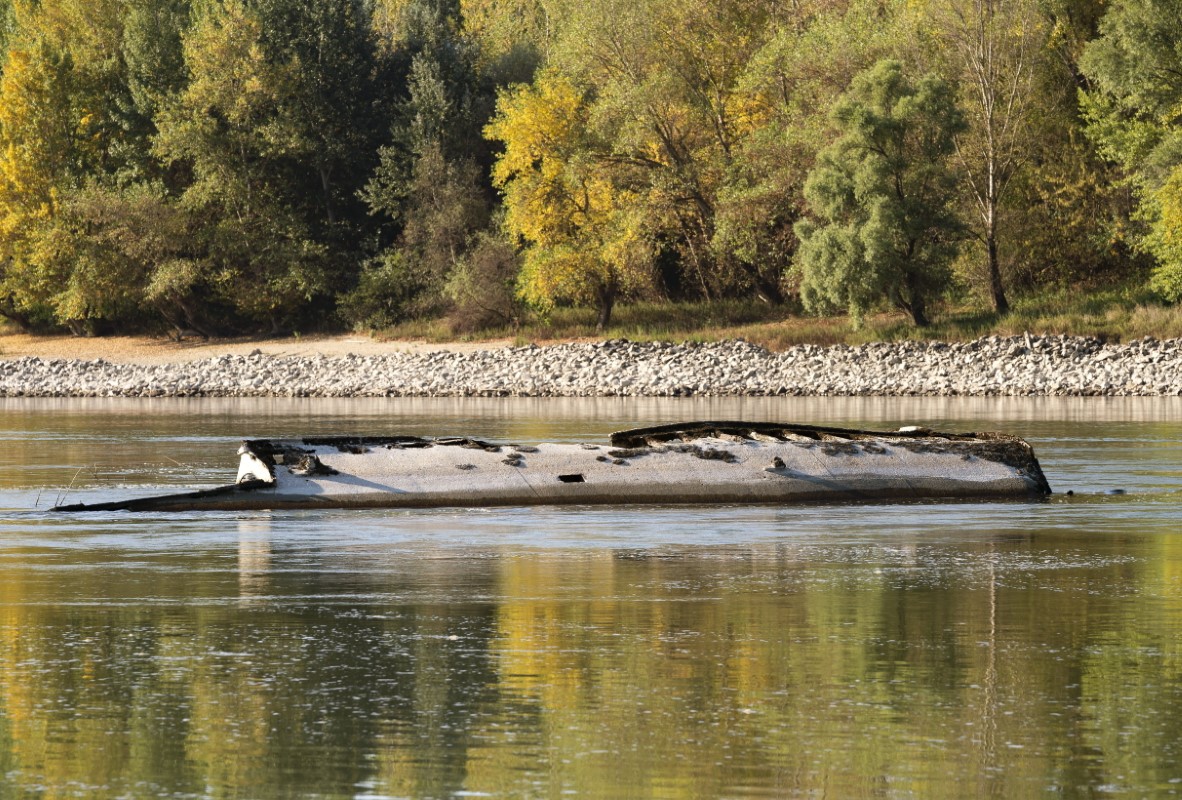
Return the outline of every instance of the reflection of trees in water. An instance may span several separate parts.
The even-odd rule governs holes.
[[[868,548],[866,563],[852,564],[848,547],[828,561],[824,548],[747,548],[727,549],[710,559],[697,552],[639,550],[551,565],[513,562],[505,583],[520,587],[521,600],[506,599],[500,608],[500,635],[493,644],[504,683],[542,709],[543,738],[556,753],[600,754],[584,761],[585,772],[614,787],[688,784],[707,794],[750,784],[791,793],[865,794],[881,776],[959,796],[1015,796],[1055,776],[1066,786],[1095,786],[1094,777],[1071,770],[1104,762],[1076,732],[1086,699],[1079,694],[1079,675],[1090,659],[1080,642],[1104,630],[1098,607],[1136,608],[1130,599],[1095,591],[1095,585],[1130,585],[1140,578],[1119,566],[1096,561],[1061,570],[1058,544],[1013,535],[993,546]],[[1146,704],[1150,695],[1178,693],[1145,673],[1136,678]],[[1153,769],[1153,758],[1130,757],[1126,775]],[[1148,743],[1142,754],[1161,752],[1160,742]],[[1173,626],[1161,617],[1147,624]]]
[[[1095,786],[1124,774],[1126,786],[1160,785],[1170,778],[1163,754],[1182,737],[1182,724],[1171,711],[1182,697],[1177,579],[1182,545],[1157,539],[1127,539],[1096,550],[1060,534],[1018,535],[954,546],[945,541],[779,542],[757,546],[468,552],[315,550],[247,525],[236,562],[192,552],[156,554],[152,568],[83,568],[64,573],[0,564],[0,767],[21,782],[126,787],[153,785],[168,791],[238,795],[291,791],[337,797],[371,786],[377,795],[441,796],[462,790],[509,794],[556,794],[564,787],[603,797],[645,791],[702,796],[742,793],[858,795],[895,788],[963,796],[1028,794],[1029,786]],[[67,597],[129,599],[97,605],[42,602]]]
[[[239,575],[193,557],[168,558],[174,569],[86,577],[109,585],[78,587],[77,596],[134,596],[135,604],[82,607],[20,604],[19,582],[1,577],[9,619],[0,632],[0,735],[10,725],[12,771],[30,784],[109,786],[114,797],[121,787],[164,786],[167,791],[252,796],[282,789],[335,796],[375,770],[367,756],[391,736],[417,752],[426,794],[452,792],[462,778],[467,720],[495,682],[486,657],[493,608],[487,603],[428,599],[439,577],[426,570],[396,575],[381,588],[356,586],[349,573],[320,572],[320,564],[308,562],[306,572],[271,572],[268,595],[253,597],[247,606],[224,601],[239,596]],[[491,595],[478,570],[466,570],[463,581],[476,597]],[[153,602],[151,598],[192,598],[191,603]],[[257,567],[256,553],[247,553],[239,561]]]

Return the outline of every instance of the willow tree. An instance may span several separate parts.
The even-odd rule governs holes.
[[[784,273],[789,271],[798,243],[793,226],[805,212],[804,183],[830,130],[829,111],[855,75],[897,49],[898,42],[907,40],[910,20],[901,3],[858,0],[846,4],[812,0],[783,7],[773,20],[767,42],[749,57],[736,91],[743,99],[744,128],[717,198],[713,249],[741,262]]]
[[[795,227],[801,240],[798,263],[803,276],[803,301],[813,310],[844,307],[857,319],[882,298],[908,313],[918,327],[929,324],[928,302],[947,287],[961,226],[952,208],[957,185],[949,161],[955,149],[955,136],[965,128],[951,86],[930,74],[912,84],[898,61],[884,60],[856,77],[833,111],[832,121],[841,136],[821,153],[805,185],[805,196],[819,221],[804,220]]]

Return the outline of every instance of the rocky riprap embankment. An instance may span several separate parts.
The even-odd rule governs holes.
[[[1140,340],[1119,346],[1084,337],[1028,336],[1007,338],[993,337],[963,343],[913,342],[869,344],[855,347],[802,345],[778,353],[741,341],[706,344],[634,343],[618,339],[600,343],[521,347],[472,352],[394,353],[377,356],[314,357],[222,356],[199,361],[153,366],[26,357],[0,361],[0,396],[84,397],[251,396],[611,396],[746,395],[1182,395],[1182,340]]]

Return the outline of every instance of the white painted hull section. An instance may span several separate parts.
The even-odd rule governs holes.
[[[608,448],[587,451],[578,445],[542,444],[512,465],[505,463],[509,448],[499,453],[453,447],[418,449],[375,448],[364,454],[343,453],[322,445],[313,449],[321,464],[340,473],[333,475],[302,475],[287,465],[276,465],[274,487],[257,490],[257,502],[265,504],[269,495],[286,504],[346,506],[466,506],[589,503],[793,502],[854,499],[1023,496],[1035,493],[1034,479],[1009,466],[956,452],[915,453],[883,440],[880,452],[826,454],[818,444],[743,442],[701,439],[700,447],[733,454],[734,462],[701,457],[690,452],[657,452],[623,458],[607,456]],[[249,455],[243,473],[256,469]]]
[[[466,439],[342,438],[250,441],[243,445],[237,484],[216,490],[107,504],[67,507],[60,510],[128,509],[140,510],[480,506],[571,504],[787,503],[849,501],[906,501],[929,498],[1001,499],[1039,497],[1051,491],[1027,442],[999,434],[937,434],[927,431],[880,433],[794,426],[774,429],[772,435],[745,429],[742,423],[696,423],[715,435],[697,435],[664,427],[616,434],[613,440],[639,446],[551,443],[528,446],[500,445]]]

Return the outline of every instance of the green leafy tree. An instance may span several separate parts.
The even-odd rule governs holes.
[[[452,272],[461,264],[477,232],[488,225],[492,190],[482,164],[489,163],[488,144],[480,133],[493,108],[493,89],[480,81],[478,50],[461,32],[458,3],[412,0],[402,8],[400,52],[410,59],[405,98],[396,105],[390,143],[379,149],[379,162],[362,193],[372,213],[382,219],[393,233],[391,245],[365,265],[358,288],[343,300],[343,314],[357,326],[385,326],[406,317],[437,312],[447,305],[446,287]]]
[[[1003,257],[1007,279],[1011,287],[1028,291],[1050,286],[1091,286],[1128,280],[1146,273],[1148,257],[1134,247],[1136,225],[1130,225],[1129,212],[1136,205],[1131,189],[1118,166],[1103,158],[1087,137],[1080,112],[1079,89],[1090,84],[1079,64],[1086,42],[1096,37],[1104,6],[1100,0],[1041,0],[1039,8],[1045,33],[1032,76],[1032,96],[1023,117],[1025,141],[1022,167],[1014,172],[1001,210],[1004,227]]]
[[[480,131],[492,110],[492,93],[480,99],[474,47],[456,32],[460,24],[450,3],[438,3],[433,0],[412,0],[403,9],[401,55],[409,61],[409,69],[404,79],[405,95],[396,105],[390,127],[390,142],[380,148],[378,164],[366,183],[362,195],[372,213],[380,215],[401,226],[412,213],[416,166],[419,159],[440,157],[449,162],[472,158],[486,147]]]
[[[68,276],[56,298],[57,308],[72,320],[91,320],[91,327],[77,332],[96,333],[108,325],[151,324],[149,313],[155,313],[172,327],[178,337],[191,332],[207,334],[201,327],[202,310],[191,305],[192,299],[184,294],[169,294],[167,283],[159,281],[163,276],[193,270],[196,266],[188,250],[194,240],[189,217],[171,200],[163,184],[144,181],[116,187],[93,182],[68,195],[62,202],[52,230],[64,245],[53,251],[70,262],[62,265],[61,273]]]
[[[415,160],[405,198],[407,213],[401,220],[403,228],[395,245],[371,260],[363,268],[358,287],[341,298],[342,315],[355,326],[361,328],[381,328],[411,317],[437,313],[447,304],[445,289],[453,273],[463,262],[477,232],[487,227],[489,208],[475,163],[471,159],[447,160],[439,146],[430,147]]]
[[[292,198],[284,196],[286,166],[307,145],[282,111],[296,89],[295,64],[270,60],[262,43],[263,21],[243,3],[230,2],[206,11],[185,39],[185,61],[192,77],[185,89],[158,116],[157,154],[164,162],[187,168],[193,176],[180,201],[193,217],[201,232],[199,269],[163,270],[154,280],[165,295],[212,295],[229,303],[242,313],[278,331],[297,307],[328,286],[324,253],[294,211]]]
[[[183,89],[187,79],[182,40],[189,27],[191,12],[189,0],[129,0],[125,16],[121,53],[126,68],[128,89],[133,107],[140,119],[150,124],[169,99]],[[142,156],[150,156],[149,148],[143,148]]]
[[[801,244],[798,263],[802,273],[804,301],[813,310],[844,306],[857,318],[883,297],[909,314],[917,326],[928,325],[928,302],[947,287],[961,227],[951,208],[956,182],[948,161],[954,150],[954,137],[965,128],[951,88],[940,79],[928,75],[912,85],[898,61],[884,60],[857,76],[833,112],[833,122],[841,136],[820,154],[805,186],[806,198],[821,223],[804,220],[796,225]]]
[[[831,108],[856,74],[894,51],[899,41],[906,39],[910,20],[900,4],[875,2],[800,2],[781,10],[772,22],[769,38],[748,60],[737,89],[746,98],[743,109],[746,124],[718,196],[712,250],[727,257],[782,274],[788,272],[799,244],[793,227],[805,211],[804,183],[816,160],[818,144],[827,138]]]
[[[1039,6],[1050,27],[1048,44],[1053,57],[1069,77],[1068,83],[1074,88],[1086,87],[1089,82],[1081,68],[1080,61],[1086,45],[1097,36],[1099,24],[1110,4],[1105,0],[1041,0]]]
[[[355,2],[272,0],[251,4],[229,0],[204,7],[182,42],[188,82],[156,115],[155,154],[172,169],[188,174],[179,204],[193,219],[197,268],[162,270],[153,282],[162,296],[204,297],[231,308],[254,326],[273,331],[310,319],[313,309],[326,308],[332,285],[351,283],[365,218],[357,193],[376,160],[376,144],[389,122],[381,117],[376,82],[381,75],[376,46],[361,4]]]
[[[1103,155],[1120,164],[1132,180],[1139,196],[1140,215],[1148,230],[1139,243],[1158,260],[1151,285],[1169,301],[1182,300],[1182,122],[1178,121],[1182,100],[1182,7],[1180,0],[1122,0],[1114,4],[1100,24],[1100,37],[1086,47],[1082,60],[1083,70],[1094,86],[1081,97],[1090,135],[1098,144]]]
[[[514,326],[520,321],[524,310],[516,289],[517,278],[520,272],[520,256],[516,247],[504,236],[489,229],[478,233],[465,256],[451,273],[445,291],[452,303],[450,319],[453,332],[469,332],[496,327]]]
[[[385,84],[396,76],[391,61],[380,53],[365,0],[255,0],[260,26],[260,43],[270,63],[284,66],[285,93],[276,109],[276,121],[284,130],[290,202],[319,238],[339,249],[346,248],[359,231],[348,222],[365,218],[365,208],[357,196],[375,166],[378,146],[386,139],[393,105]]]

